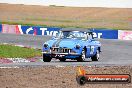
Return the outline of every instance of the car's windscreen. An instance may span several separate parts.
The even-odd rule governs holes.
[[[87,34],[83,32],[75,31],[62,31],[64,32],[60,32],[57,36],[57,37],[62,38],[72,38],[83,39],[87,39]]]

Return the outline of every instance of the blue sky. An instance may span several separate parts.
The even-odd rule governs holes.
[[[110,7],[125,8],[132,8],[132,0],[0,0],[0,3],[4,3],[19,4],[34,5],[47,5],[45,6],[50,5],[66,6],[70,6],[85,7]]]

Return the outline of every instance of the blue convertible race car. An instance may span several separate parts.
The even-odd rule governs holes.
[[[46,62],[50,62],[52,59],[53,58],[59,59],[61,61],[65,61],[67,59],[77,60],[77,61],[81,62],[86,60],[90,58],[91,58],[92,61],[98,61],[100,55],[101,49],[101,44],[100,42],[95,40],[93,37],[93,33],[89,30],[85,30],[69,29],[61,29],[59,33],[54,37],[48,41],[43,44],[42,52],[43,56],[43,61]]]

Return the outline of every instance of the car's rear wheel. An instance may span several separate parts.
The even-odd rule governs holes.
[[[43,53],[43,61],[46,62],[50,62],[52,58],[49,56],[45,56]]]
[[[77,60],[79,62],[81,62],[85,61],[86,55],[86,53],[84,49],[83,48],[81,55]]]
[[[91,57],[92,61],[98,61],[99,59],[100,53],[98,49],[95,55]]]
[[[58,59],[62,62],[65,62],[67,60],[64,58],[60,58]]]

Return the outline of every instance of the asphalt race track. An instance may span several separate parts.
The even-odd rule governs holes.
[[[100,60],[97,62],[91,62],[91,60],[90,60],[86,62],[81,62],[71,61],[69,60],[65,62],[59,62],[59,60],[52,60],[51,62],[47,63],[41,61],[39,62],[22,63],[12,63],[4,64],[0,64],[0,66],[45,66],[49,65],[56,66],[74,65],[72,66],[76,65],[74,66],[80,65],[97,66],[108,66],[115,65],[115,66],[122,65],[120,66],[128,65],[132,65],[132,41],[122,40],[113,40],[103,39],[98,40],[101,41],[102,45],[102,52],[100,56]],[[43,42],[44,42],[52,37],[48,36],[40,36],[26,35],[22,35],[6,34],[0,34],[0,43],[4,43],[15,44],[23,45],[25,46],[39,48],[41,49]]]

